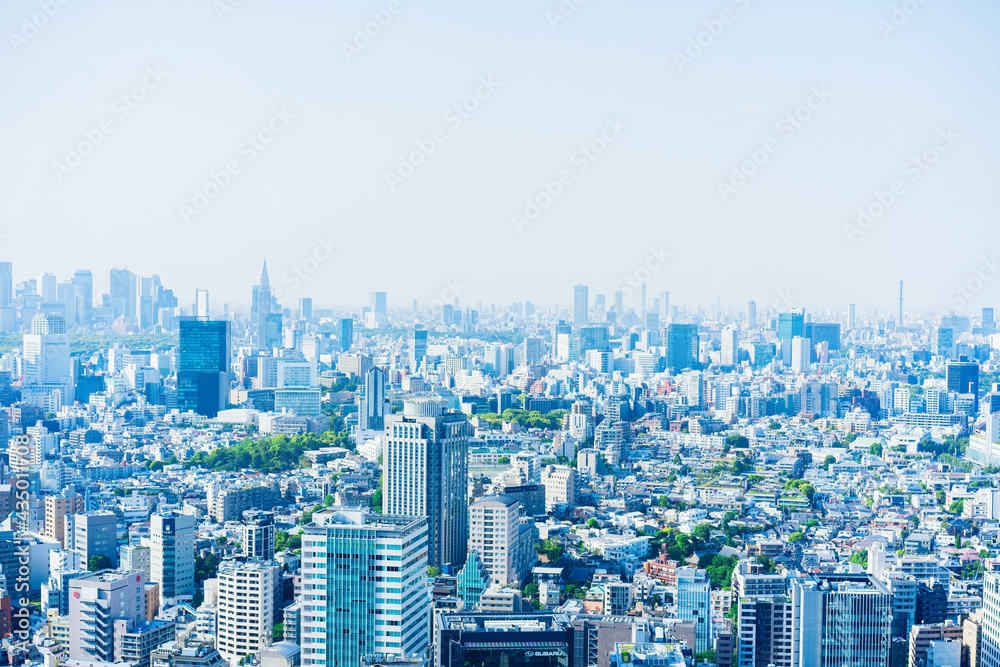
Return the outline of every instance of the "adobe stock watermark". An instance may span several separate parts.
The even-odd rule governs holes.
[[[125,120],[147,99],[152,91],[158,88],[168,75],[157,66],[148,66],[140,83],[115,98],[110,107],[111,115],[103,118],[93,127],[82,130],[83,139],[67,145],[65,154],[61,162],[57,160],[52,163],[53,172],[59,182],[82,165],[85,158],[92,154],[97,147],[102,144],[106,137],[114,132],[120,122]]]
[[[9,31],[7,37],[13,51],[17,53],[36,37],[44,27],[59,14],[62,8],[68,4],[70,0],[37,0],[39,10],[29,15],[22,16],[20,30],[16,32]]]
[[[177,206],[183,222],[187,223],[200,214],[232,184],[234,178],[242,172],[244,167],[254,161],[288,126],[295,116],[286,109],[273,109],[272,116],[262,128],[247,137],[237,147],[237,157],[229,160],[219,170],[210,172],[208,179],[203,185],[194,189],[190,202],[184,201]]]
[[[459,298],[467,290],[466,286],[462,285],[456,277],[452,279],[444,281],[444,287],[441,291],[439,297],[430,302],[430,307],[432,311],[442,307],[447,304],[453,304],[455,300]]]
[[[333,257],[336,250],[340,249],[340,244],[334,241],[330,235],[316,237],[316,242],[312,250],[301,259],[293,264],[281,274],[281,278],[283,289],[279,287],[274,290],[274,295],[279,301],[290,292],[296,292],[312,277],[318,272],[321,267]]]
[[[687,44],[683,49],[674,51],[673,58],[679,72],[683,73],[686,67],[694,64],[726,31],[728,26],[734,25],[739,14],[728,7],[720,11],[717,16],[703,21],[704,29],[687,39]],[[745,10],[751,5],[751,0],[732,0],[733,4],[741,11]]]
[[[771,305],[772,309],[779,312],[786,312],[795,308],[798,302],[798,295],[794,294],[790,288],[786,288],[777,290],[775,297]]]
[[[371,12],[371,19],[362,25],[355,28],[354,33],[350,41],[341,41],[340,50],[349,64],[371,45],[372,41],[380,35],[404,9],[402,2],[398,0],[389,0],[385,7]]]
[[[814,113],[823,108],[833,95],[824,85],[810,87],[810,94],[803,103],[777,121],[773,127],[779,136],[768,138],[758,147],[747,150],[747,159],[731,167],[730,174],[727,180],[719,180],[716,184],[717,191],[724,203],[746,185],[749,181],[769,160],[781,147],[783,141],[789,141],[812,118]]]
[[[994,279],[1000,272],[1000,262],[994,254],[991,258],[984,257],[975,273],[964,281],[958,284],[949,293],[947,297],[948,302],[955,306],[956,310],[960,310],[968,303],[975,298],[978,293],[982,291],[986,284]]]
[[[449,137],[449,131],[453,132],[457,130],[494,94],[501,84],[494,79],[492,75],[479,76],[478,84],[471,93],[449,107],[442,115],[442,120],[447,127],[436,127],[424,137],[414,140],[415,149],[406,154],[399,154],[396,169],[384,171],[384,178],[389,189],[392,193],[410,177],[437,151],[438,146],[446,142]]]
[[[213,4],[213,8],[219,20],[222,21],[226,20],[227,15],[232,13],[243,4],[245,0],[214,0]]]
[[[665,266],[668,260],[672,257],[671,253],[665,251],[662,246],[649,247],[646,259],[615,283],[613,292],[622,291],[624,300],[630,299],[637,293],[641,292],[641,287],[644,283],[648,283],[651,277]]]
[[[588,0],[561,0],[555,9],[546,10],[545,17],[551,29],[555,31],[560,24],[565,22],[574,15],[579,7],[585,4]]]
[[[919,181],[932,165],[936,163],[944,153],[948,152],[960,137],[949,125],[948,127],[939,128],[937,135],[930,145],[921,151],[914,154],[903,163],[901,169],[903,175],[906,179],[894,179],[886,189],[873,191],[873,199],[868,205],[858,208],[855,223],[845,223],[844,228],[845,235],[850,243],[855,243],[858,237],[862,236],[879,221],[907,190],[907,179],[911,184]]]
[[[906,25],[913,16],[926,4],[927,0],[904,0],[903,2],[893,5],[891,13],[886,17],[879,20],[876,25],[884,39],[888,41],[891,35],[899,30]]]
[[[557,172],[552,181],[543,180],[540,185],[540,191],[534,195],[525,199],[525,206],[521,211],[512,214],[511,219],[517,233],[523,233],[524,227],[531,225],[574,183],[576,178],[572,169],[563,169]],[[616,142],[628,126],[617,117],[606,119],[604,126],[597,135],[587,142],[580,145],[570,156],[570,165],[575,168],[577,174],[583,174],[602,155],[606,152],[610,145]]]

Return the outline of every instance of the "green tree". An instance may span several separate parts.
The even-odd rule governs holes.
[[[936,497],[938,505],[943,506],[946,501],[946,494],[942,489],[936,492]]]
[[[277,642],[284,639],[283,628],[284,627],[282,622],[274,623],[272,630],[273,641]]]
[[[879,442],[875,442],[870,445],[869,450],[869,454],[876,456],[881,457],[883,452],[883,445]]]
[[[334,496],[331,494],[329,494],[325,496],[324,500],[324,504],[328,507],[332,506],[334,504],[335,500]]]
[[[788,540],[791,543],[802,541],[804,538],[803,532],[795,531],[789,535]]]
[[[497,462],[501,465],[505,465],[510,463],[510,458],[507,456],[503,456],[499,457]]]
[[[524,586],[523,592],[524,596],[528,598],[533,598],[537,597],[539,590],[538,584],[530,583]]]
[[[441,573],[441,568],[434,566],[428,566],[427,573],[429,578],[434,578],[438,577]]]
[[[957,499],[950,504],[948,508],[948,513],[960,514],[963,512],[964,506],[964,499]]]
[[[670,503],[669,497],[665,495],[661,495],[658,499],[658,505],[661,507],[669,507]]]
[[[93,572],[112,568],[113,564],[108,556],[101,554],[95,554],[90,557],[88,561],[88,570]]]
[[[586,525],[592,529],[596,529],[600,527],[599,523],[596,519],[592,518],[588,520]]]
[[[868,561],[868,554],[867,550],[860,550],[853,553],[850,558],[849,562],[857,564],[867,569]]]

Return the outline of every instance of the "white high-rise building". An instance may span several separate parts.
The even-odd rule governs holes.
[[[359,665],[360,656],[375,654],[412,657],[422,655],[426,649],[429,634],[426,581],[428,562],[428,523],[426,517],[371,514],[364,510],[333,507],[313,513],[313,523],[305,528],[302,538],[302,564],[303,580],[300,637],[303,667],[321,665],[328,667]]]
[[[793,372],[800,373],[808,371],[811,363],[811,339],[804,337],[796,336],[792,338],[791,349],[791,367]]]
[[[372,367],[365,375],[364,385],[365,393],[360,406],[359,415],[359,428],[380,431],[384,429],[386,409],[385,390],[385,373],[380,367]]]
[[[70,342],[64,318],[57,315],[39,313],[31,319],[31,332],[23,336],[22,348],[24,364],[22,396],[26,402],[48,408],[50,395],[54,392],[59,392],[63,406],[69,403],[72,386],[70,355]]]
[[[737,330],[733,327],[727,327],[722,333],[721,366],[736,366],[739,362],[739,342]]]
[[[257,654],[272,643],[272,630],[274,622],[274,599],[279,573],[278,565],[253,561],[223,561],[218,572],[217,635],[216,648],[232,665],[245,656]]]
[[[151,518],[150,531],[151,561],[151,575],[154,582],[160,584],[160,594],[162,598],[171,599],[194,596],[194,567],[195,517],[173,513],[168,515],[153,514]]]

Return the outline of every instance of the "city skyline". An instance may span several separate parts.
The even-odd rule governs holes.
[[[956,12],[931,3],[896,18],[891,4],[762,4],[741,0],[716,7],[665,7],[648,1],[619,9],[590,4],[564,16],[559,8],[514,1],[499,8],[450,7],[449,21],[441,25],[431,11],[401,4],[396,14],[377,2],[355,7],[304,2],[290,8],[250,3],[173,2],[168,8],[109,2],[97,7],[63,6],[39,28],[31,23],[38,4],[19,0],[6,9],[8,57],[0,61],[0,81],[22,93],[3,106],[0,118],[13,132],[0,173],[5,181],[1,254],[17,263],[19,277],[88,264],[97,276],[125,263],[137,272],[168,277],[179,295],[206,285],[187,266],[217,266],[210,288],[220,301],[244,300],[244,285],[267,254],[274,288],[292,297],[337,293],[337,302],[362,302],[356,279],[378,265],[385,291],[430,302],[453,280],[467,287],[464,300],[563,302],[564,289],[550,278],[568,274],[602,294],[647,263],[651,250],[669,254],[648,284],[672,289],[681,303],[742,302],[790,290],[804,302],[827,306],[869,295],[872,307],[891,307],[894,281],[905,280],[914,310],[950,309],[949,293],[994,259],[980,250],[992,224],[990,175],[1000,136],[988,110],[996,107],[996,45],[990,30],[1000,9],[982,1]],[[38,253],[31,242],[35,233],[62,241]],[[411,272],[413,257],[448,257]],[[301,288],[292,269],[313,266]],[[991,285],[961,307],[975,309]],[[514,271],[510,259],[538,256]],[[936,256],[953,260],[929,271]]]

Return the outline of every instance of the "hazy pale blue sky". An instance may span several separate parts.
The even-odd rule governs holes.
[[[723,0],[697,3],[588,0],[558,23],[559,1],[451,2],[323,2],[246,0],[219,16],[227,0],[68,2],[44,22],[39,2],[6,0],[0,10],[0,126],[3,136],[0,158],[0,254],[13,262],[16,281],[51,271],[64,280],[77,268],[91,268],[101,290],[112,265],[159,276],[187,305],[198,287],[210,289],[213,304],[246,302],[265,255],[286,306],[302,295],[322,304],[363,302],[369,290],[386,290],[391,306],[436,299],[457,284],[461,301],[571,303],[574,282],[608,294],[648,261],[652,249],[671,255],[648,279],[651,294],[667,288],[676,304],[757,302],[764,309],[786,294],[805,307],[893,308],[900,278],[912,308],[950,310],[948,292],[974,274],[997,247],[1000,60],[1000,9],[995,2],[911,2],[891,33],[894,1]],[[564,170],[569,182],[533,223],[518,230],[512,220]],[[880,219],[857,235],[844,230],[897,179],[903,187]],[[239,170],[203,211],[184,217],[183,208],[232,160]],[[390,188],[385,174],[436,132],[440,143],[415,171]],[[367,46],[347,57],[342,46],[389,4],[398,10]],[[720,196],[732,169],[767,145],[774,149],[740,188]],[[93,134],[105,118],[112,129],[75,168],[63,169],[69,149]],[[591,162],[576,152],[609,125],[618,123],[614,141]],[[910,157],[930,149],[948,127],[952,136],[933,164],[914,172]],[[999,279],[967,299],[965,310],[996,304]],[[779,122],[809,100],[814,107],[793,132]],[[259,151],[242,142],[269,126],[282,128]],[[706,47],[682,68],[676,59],[699,34]],[[447,111],[478,90],[477,108],[462,118]]]

